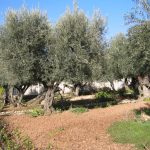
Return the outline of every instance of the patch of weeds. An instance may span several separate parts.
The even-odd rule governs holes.
[[[137,120],[140,120],[141,118],[141,112],[142,114],[141,110],[133,110],[134,113]]]
[[[61,113],[63,110],[60,108],[55,108],[55,110],[57,113]]]
[[[36,108],[32,109],[32,110],[27,112],[27,114],[31,115],[33,117],[43,116],[44,114],[44,110],[40,108]]]
[[[30,138],[26,136],[21,136],[21,133],[17,129],[12,131],[11,133],[8,129],[8,125],[6,123],[2,122],[0,122],[0,146],[2,149],[11,150],[35,150],[35,148]]]
[[[126,144],[135,144],[135,146],[139,149],[145,149],[145,147],[150,148],[150,133],[149,135],[150,127],[150,122],[133,121],[120,121],[122,122],[117,122],[112,125],[108,130],[108,131],[112,137],[114,141],[119,143]]]
[[[113,99],[112,95],[111,94],[107,92],[102,91],[97,93],[96,94],[95,96],[96,100],[103,102],[106,101]]]
[[[101,91],[97,93],[96,92],[95,98],[97,102],[98,102],[101,107],[108,107],[114,105],[116,105],[118,103],[115,97],[115,94],[112,92],[113,93],[109,92]]]
[[[130,95],[134,95],[135,91],[134,93],[134,90],[128,87],[125,89],[125,94]]]
[[[150,102],[150,98],[148,96],[146,99],[145,97],[143,101],[148,102]]]
[[[133,99],[131,98],[137,99],[138,93],[139,92],[131,88],[127,87],[126,88],[122,88],[117,91],[116,90],[116,94],[120,94],[118,95],[121,96],[123,98]]]
[[[97,93],[96,92],[95,98],[97,101],[102,102],[112,101],[116,101],[114,94],[115,93],[104,92],[106,91],[101,91]]]
[[[84,113],[89,111],[87,108],[83,107],[77,107],[75,108],[71,108],[71,112],[78,114]]]
[[[144,113],[149,116],[150,116],[150,108],[140,108],[142,109],[138,109],[134,110],[134,112],[137,117],[141,116],[142,113]]]
[[[65,130],[63,127],[58,127],[60,128],[57,128],[49,132],[49,136],[52,137],[60,133]]]

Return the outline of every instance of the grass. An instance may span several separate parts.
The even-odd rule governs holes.
[[[142,101],[149,102],[150,102],[150,98],[144,98],[144,100]]]
[[[32,110],[27,112],[27,114],[31,115],[33,117],[43,116],[44,114],[44,110],[40,108],[36,108],[32,109]]]
[[[32,142],[28,136],[22,136],[19,130],[17,130],[17,129],[10,132],[8,128],[8,125],[5,123],[1,121],[0,122],[0,148],[8,150],[22,150],[20,149],[25,150],[35,150],[35,148]]]
[[[114,141],[120,143],[127,144],[135,144],[136,147],[140,149],[145,149],[149,148],[150,150],[150,133],[149,135],[150,127],[150,122],[133,121],[120,121],[122,122],[117,122],[112,125],[108,130],[108,131],[111,135]]]
[[[88,112],[88,109],[84,107],[77,107],[75,108],[71,108],[71,112],[78,114],[82,114],[83,113]]]

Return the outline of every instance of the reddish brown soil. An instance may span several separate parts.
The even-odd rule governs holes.
[[[131,110],[142,107],[146,105],[144,102],[140,101],[136,103],[117,105],[112,107],[104,108],[99,108],[91,110],[88,112],[78,115],[68,111],[62,113],[56,114],[49,116],[45,116],[34,118],[30,117],[26,115],[4,117],[9,123],[11,127],[15,128],[19,128],[22,133],[29,136],[33,140],[34,144],[38,147],[39,150],[45,150],[49,143],[52,145],[54,150],[132,150],[136,148],[132,145],[127,145],[114,143],[111,138],[107,132],[108,127],[114,122],[120,120],[124,119],[128,119],[133,115]]]

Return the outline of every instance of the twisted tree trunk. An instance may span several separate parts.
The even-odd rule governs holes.
[[[44,103],[44,109],[46,114],[48,114],[52,113],[52,106],[54,99],[54,93],[55,91],[53,87],[48,87],[48,89],[45,96]]]
[[[150,97],[150,79],[148,75],[144,75],[146,76],[141,77],[143,76],[138,76],[139,86],[139,91],[141,96],[146,97]]]

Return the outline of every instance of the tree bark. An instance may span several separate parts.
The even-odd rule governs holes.
[[[5,85],[4,87],[5,91],[4,98],[3,96],[4,105],[8,105],[6,104],[10,103],[9,96],[9,90],[8,85]]]
[[[150,81],[149,76],[145,75],[147,76],[138,76],[139,86],[140,86],[139,91],[140,91],[140,95],[144,97],[150,97]]]
[[[48,87],[47,93],[46,93],[44,101],[44,109],[46,114],[48,114],[52,113],[52,106],[54,98],[54,92],[55,92],[54,88],[50,87]]]
[[[143,85],[143,95],[145,98],[150,97],[150,90],[147,86]]]
[[[110,83],[110,85],[113,91],[115,91],[115,89],[113,81],[109,81]]]
[[[21,91],[20,90],[19,95],[18,103],[21,104],[23,99],[24,93],[25,92]]]
[[[21,86],[23,85],[21,85],[17,87],[18,86],[14,87],[18,90],[18,93],[19,91],[18,98],[17,101],[18,99],[17,103],[18,105],[22,104],[22,102],[24,94],[28,88],[29,86],[29,84],[25,85]]]
[[[13,91],[14,87],[12,86],[10,86],[9,89],[9,99],[11,103],[12,103],[15,108],[16,106],[16,104],[13,97]]]

